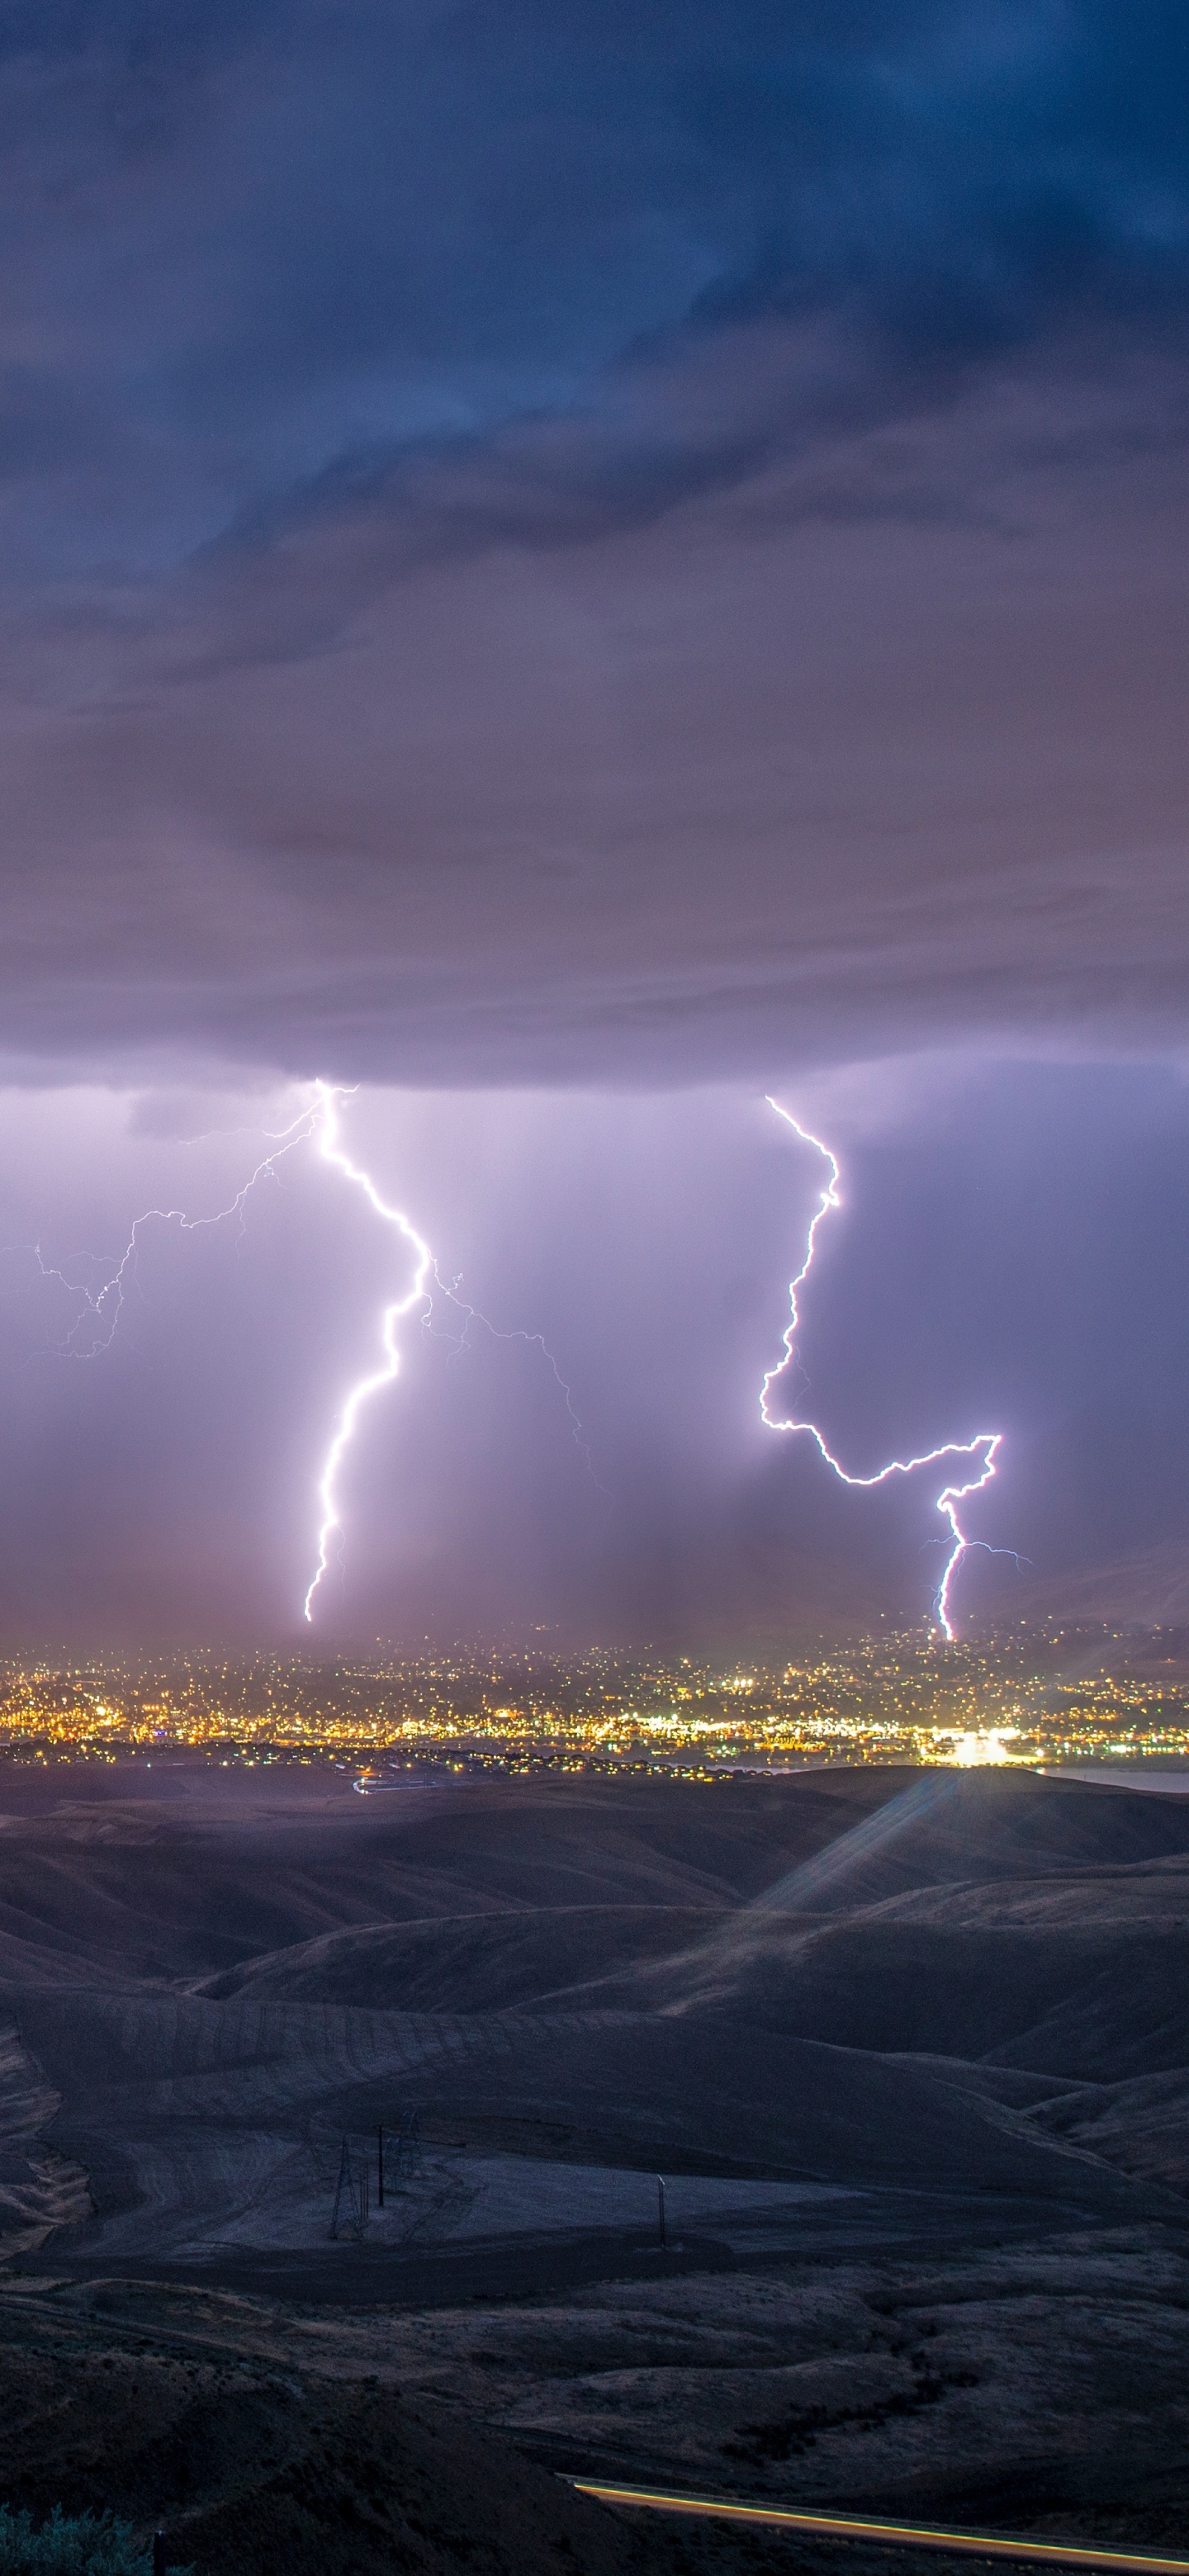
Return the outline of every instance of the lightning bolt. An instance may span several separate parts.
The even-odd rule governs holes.
[[[995,1554],[1016,1554],[967,1537],[958,1519],[959,1506],[993,1480],[1003,1434],[978,1432],[969,1441],[951,1442],[906,1460],[893,1459],[869,1476],[851,1474],[831,1451],[819,1427],[811,1421],[775,1417],[770,1407],[772,1392],[796,1362],[795,1339],[799,1326],[798,1294],[812,1267],[819,1228],[829,1213],[841,1206],[839,1163],[830,1148],[769,1095],[768,1104],[801,1141],[822,1156],[829,1174],[810,1222],[803,1265],[789,1287],[790,1318],[783,1337],[783,1358],[763,1376],[759,1410],[764,1427],[777,1432],[808,1433],[831,1470],[848,1486],[868,1489],[950,1459],[969,1459],[972,1471],[966,1481],[947,1483],[936,1498],[936,1507],[948,1524],[953,1542],[932,1604],[936,1621],[948,1641],[955,1637],[951,1608],[953,1582],[965,1555],[974,1547]]]
[[[465,1318],[461,1333],[455,1336],[452,1357],[473,1346],[469,1341],[470,1325],[478,1322],[493,1339],[503,1342],[519,1341],[527,1348],[536,1348],[547,1364],[563,1398],[573,1440],[598,1491],[609,1498],[609,1490],[600,1480],[595,1469],[590,1445],[573,1402],[572,1390],[543,1334],[522,1328],[503,1330],[494,1326],[486,1315],[458,1295],[462,1274],[458,1274],[450,1283],[443,1281],[435,1263],[433,1276],[443,1294]]]
[[[182,1232],[195,1232],[219,1226],[238,1217],[242,1233],[245,1202],[260,1182],[275,1177],[275,1165],[313,1134],[318,1113],[316,1105],[300,1112],[288,1127],[269,1139],[275,1149],[262,1159],[228,1205],[207,1215],[192,1218],[181,1209],[150,1208],[135,1218],[123,1254],[107,1264],[107,1275],[96,1293],[83,1281],[70,1279],[62,1268],[44,1262],[39,1243],[31,1247],[42,1278],[56,1282],[72,1295],[83,1299],[83,1306],[61,1346],[61,1355],[76,1360],[92,1360],[110,1349],[125,1302],[128,1281],[134,1277],[141,1233],[152,1223],[176,1224]],[[93,1332],[88,1346],[80,1347],[80,1338],[89,1317]],[[93,1256],[78,1256],[91,1262],[92,1268],[103,1266]]]
[[[317,1564],[303,1600],[303,1618],[312,1624],[314,1599],[330,1567],[343,1528],[338,1493],[340,1470],[366,1404],[399,1376],[401,1364],[397,1328],[420,1304],[426,1309],[422,1320],[428,1329],[436,1290],[464,1319],[456,1345],[464,1347],[472,1323],[480,1324],[497,1341],[518,1341],[541,1352],[563,1397],[572,1435],[598,1491],[602,1492],[569,1385],[543,1335],[521,1329],[501,1333],[480,1310],[458,1297],[459,1280],[443,1281],[428,1244],[404,1212],[387,1204],[370,1175],[353,1161],[340,1142],[339,1107],[352,1091],[319,1079],[311,1086],[313,1097],[288,1127],[268,1137],[270,1149],[227,1205],[197,1218],[178,1208],[148,1208],[134,1219],[123,1254],[108,1257],[78,1256],[103,1275],[97,1288],[44,1261],[40,1245],[6,1248],[32,1250],[42,1279],[55,1282],[83,1303],[60,1348],[60,1356],[87,1361],[108,1351],[117,1332],[144,1229],[154,1223],[175,1224],[187,1234],[238,1220],[242,1232],[247,1200],[261,1182],[276,1178],[276,1166],[286,1155],[316,1138],[319,1155],[365,1196],[373,1212],[400,1235],[414,1259],[410,1287],[383,1308],[380,1331],[382,1362],[350,1387],[339,1409],[316,1488],[321,1517],[317,1533]]]
[[[317,1486],[322,1517],[318,1535],[318,1563],[304,1599],[303,1616],[312,1623],[314,1598],[330,1565],[330,1549],[342,1526],[337,1495],[339,1470],[364,1405],[399,1375],[401,1360],[395,1337],[397,1325],[421,1303],[427,1310],[422,1320],[428,1328],[433,1308],[433,1284],[464,1318],[457,1349],[465,1347],[471,1323],[479,1323],[497,1341],[518,1341],[541,1352],[563,1397],[572,1435],[598,1490],[607,1491],[599,1484],[570,1388],[542,1334],[522,1330],[500,1332],[481,1311],[458,1297],[459,1280],[444,1282],[430,1248],[404,1213],[387,1205],[368,1174],[353,1163],[339,1144],[337,1102],[343,1095],[322,1082],[316,1085],[320,1154],[364,1194],[374,1211],[401,1234],[414,1255],[413,1279],[407,1293],[384,1308],[381,1329],[383,1365],[359,1380],[345,1397]]]
[[[314,1598],[329,1568],[332,1542],[343,1533],[337,1491],[339,1470],[345,1453],[354,1438],[360,1412],[370,1399],[397,1378],[401,1363],[395,1336],[398,1324],[420,1304],[432,1302],[429,1279],[437,1274],[430,1248],[404,1213],[387,1205],[368,1174],[355,1165],[339,1143],[338,1094],[321,1081],[316,1088],[320,1155],[365,1195],[373,1211],[400,1234],[414,1255],[413,1281],[405,1295],[390,1302],[383,1311],[381,1329],[382,1365],[358,1380],[345,1397],[330,1442],[317,1488],[322,1517],[318,1533],[318,1563],[303,1602],[304,1619],[312,1623]]]

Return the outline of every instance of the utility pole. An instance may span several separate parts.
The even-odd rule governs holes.
[[[658,2175],[659,2241],[662,2248],[666,2246],[665,2182],[663,2178]]]
[[[366,2216],[365,2198],[366,2190],[366,2166],[358,2186],[352,2169],[348,2141],[343,2138],[339,2174],[330,2231],[332,2240],[337,2239],[342,2219],[348,2231],[358,2239],[362,2238]]]

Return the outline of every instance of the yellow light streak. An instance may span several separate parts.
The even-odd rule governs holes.
[[[1189,2576],[1189,2560],[1067,2544],[1059,2544],[845,2516],[819,2514],[573,2480],[575,2490],[603,2502],[733,2520],[851,2539],[855,2538],[1081,2568],[1135,2571],[1141,2576]]]

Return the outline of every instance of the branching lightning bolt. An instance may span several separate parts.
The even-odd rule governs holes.
[[[500,1332],[482,1312],[457,1296],[459,1281],[444,1282],[431,1250],[407,1216],[385,1203],[368,1174],[353,1164],[338,1142],[337,1100],[342,1096],[322,1082],[316,1086],[321,1155],[363,1192],[376,1214],[399,1231],[415,1256],[412,1283],[405,1295],[386,1306],[382,1320],[383,1365],[355,1383],[344,1400],[317,1486],[322,1519],[318,1534],[318,1564],[304,1599],[303,1616],[312,1622],[314,1598],[329,1568],[332,1543],[342,1527],[337,1496],[338,1475],[342,1459],[353,1438],[361,1408],[399,1374],[401,1360],[395,1337],[397,1325],[420,1305],[425,1305],[424,1324],[429,1325],[435,1287],[465,1318],[457,1346],[464,1347],[471,1323],[478,1322],[497,1340],[518,1340],[541,1351],[564,1399],[571,1430],[594,1482],[598,1482],[570,1388],[542,1334],[520,1330]]]
[[[368,1174],[355,1165],[339,1144],[337,1094],[321,1081],[316,1087],[319,1107],[320,1154],[364,1194],[375,1213],[399,1232],[414,1255],[413,1280],[407,1292],[384,1307],[381,1330],[384,1359],[378,1368],[356,1382],[344,1399],[325,1459],[317,1489],[323,1518],[318,1532],[318,1564],[303,1600],[303,1618],[312,1623],[314,1597],[329,1569],[331,1544],[342,1528],[337,1492],[338,1473],[345,1453],[352,1441],[363,1405],[398,1376],[401,1363],[395,1336],[397,1325],[419,1305],[431,1299],[429,1281],[435,1270],[431,1249],[404,1213],[387,1205]]]
[[[541,1332],[518,1328],[503,1330],[494,1326],[485,1314],[458,1295],[462,1274],[458,1274],[451,1283],[443,1281],[435,1263],[433,1276],[443,1294],[465,1317],[461,1333],[454,1337],[456,1354],[472,1346],[469,1341],[470,1325],[478,1322],[494,1340],[505,1342],[516,1341],[539,1351],[548,1365],[564,1401],[573,1440],[583,1459],[592,1481],[601,1493],[608,1495],[609,1489],[603,1485],[595,1470],[590,1445],[586,1438],[581,1420],[574,1406],[571,1387],[563,1375],[555,1355]]]
[[[45,1263],[39,1243],[31,1248],[43,1279],[55,1281],[73,1295],[83,1298],[83,1308],[62,1344],[62,1355],[77,1360],[91,1360],[109,1350],[122,1314],[128,1280],[134,1276],[141,1232],[151,1223],[177,1224],[184,1233],[219,1227],[234,1217],[242,1226],[245,1203],[260,1181],[275,1177],[275,1165],[313,1134],[317,1116],[315,1106],[304,1111],[271,1141],[275,1149],[262,1159],[228,1205],[205,1216],[190,1217],[182,1209],[147,1209],[134,1220],[124,1252],[108,1269],[108,1274],[95,1294],[83,1281],[69,1279],[63,1268]],[[79,1337],[89,1316],[94,1327],[89,1347],[80,1348]]]
[[[464,1318],[457,1345],[464,1348],[471,1325],[478,1322],[495,1340],[520,1342],[541,1352],[562,1395],[572,1433],[594,1483],[602,1493],[568,1383],[541,1332],[498,1330],[481,1311],[458,1296],[459,1281],[443,1281],[428,1244],[404,1212],[387,1204],[370,1175],[353,1161],[340,1143],[339,1107],[350,1091],[318,1079],[312,1086],[313,1098],[288,1127],[269,1138],[270,1150],[226,1206],[196,1218],[177,1208],[150,1208],[135,1218],[123,1253],[103,1260],[81,1255],[104,1274],[97,1289],[43,1259],[40,1245],[30,1246],[42,1279],[55,1282],[83,1304],[60,1349],[62,1357],[88,1361],[108,1351],[117,1332],[144,1228],[154,1223],[175,1224],[185,1233],[218,1227],[235,1218],[242,1228],[247,1200],[260,1182],[276,1177],[276,1165],[299,1146],[317,1139],[319,1155],[365,1196],[373,1212],[400,1235],[414,1259],[410,1286],[385,1306],[381,1319],[382,1361],[349,1389],[340,1407],[318,1481],[317,1565],[302,1602],[304,1619],[312,1623],[314,1599],[331,1566],[342,1527],[338,1490],[340,1470],[365,1405],[398,1377],[402,1361],[396,1335],[400,1324],[420,1306],[428,1329],[436,1292]],[[89,1322],[91,1337],[84,1348],[81,1339]]]
[[[989,1553],[1014,1555],[1015,1551],[991,1549],[986,1542],[968,1538],[960,1524],[957,1510],[969,1497],[982,1491],[994,1478],[1002,1433],[979,1432],[966,1442],[951,1442],[906,1460],[893,1459],[869,1476],[851,1474],[831,1451],[820,1428],[811,1421],[775,1417],[769,1406],[772,1393],[796,1362],[795,1338],[799,1327],[798,1295],[813,1264],[818,1231],[828,1214],[841,1206],[839,1163],[829,1147],[770,1096],[768,1104],[803,1143],[813,1148],[827,1165],[830,1172],[809,1225],[804,1262],[789,1287],[790,1319],[783,1337],[784,1356],[763,1378],[760,1399],[761,1420],[772,1431],[809,1434],[829,1468],[848,1486],[870,1489],[948,1459],[968,1459],[973,1470],[965,1482],[947,1483],[936,1499],[936,1507],[948,1524],[953,1542],[933,1602],[934,1617],[948,1641],[956,1636],[951,1614],[953,1581],[968,1550],[978,1547]]]

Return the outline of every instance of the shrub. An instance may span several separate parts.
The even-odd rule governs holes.
[[[152,2576],[152,2545],[135,2540],[132,2525],[106,2513],[97,2517],[89,2513],[76,2517],[64,2516],[59,2506],[36,2530],[28,2511],[15,2512],[0,2504],[0,2576]],[[176,2571],[176,2576],[193,2576],[193,2570]]]

